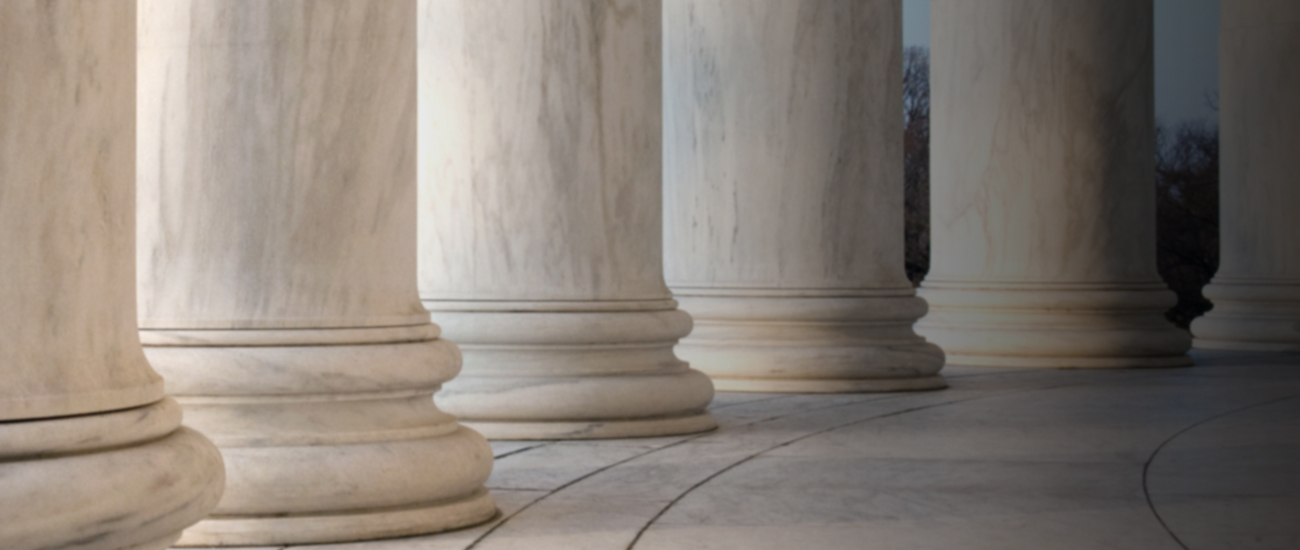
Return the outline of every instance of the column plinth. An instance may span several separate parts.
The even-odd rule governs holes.
[[[842,291],[802,292],[794,290],[761,291],[734,289],[707,289],[675,286],[678,298],[697,320],[695,329],[679,348],[679,354],[704,370],[722,391],[822,393],[930,390],[947,387],[944,379],[937,374],[944,362],[943,352],[917,336],[911,326],[926,310],[926,304],[909,288],[855,294]]]
[[[136,335],[134,281],[134,119],[136,20],[135,1],[63,3],[19,0],[0,2],[0,216],[0,434],[0,547],[9,550],[72,548],[163,550],[216,505],[224,486],[221,456],[208,438],[181,426],[181,407],[163,395],[163,381],[146,361]]]
[[[140,173],[140,339],[186,413],[187,424],[211,436],[227,461],[227,491],[211,516],[185,532],[180,546],[251,546],[337,542],[431,533],[483,522],[496,512],[484,486],[493,458],[485,439],[437,408],[431,396],[460,369],[460,355],[418,303],[415,257],[415,3],[383,0],[189,1],[141,2]]]
[[[1149,1],[1107,0],[1092,2],[1001,0],[978,3],[936,0],[932,9],[931,144],[932,264],[920,293],[931,307],[916,329],[945,350],[950,365],[1068,368],[1159,367],[1190,365],[1188,335],[1165,320],[1163,313],[1177,301],[1160,279],[1155,265],[1154,138],[1152,56],[1152,7]]]
[[[678,309],[663,281],[661,252],[660,9],[658,1],[588,0],[519,3],[511,1],[421,1],[420,77],[421,81],[420,290],[424,305],[464,353],[464,372],[436,396],[440,406],[491,438],[536,439],[658,436],[703,431],[717,426],[706,408],[713,395],[709,379],[674,356],[673,345],[691,330],[691,317]]]
[[[1300,218],[1294,214],[1300,203],[1300,160],[1295,153],[1300,145],[1300,99],[1300,8],[1294,3],[1251,0],[1221,3],[1220,28],[1220,266],[1213,280],[1203,291],[1214,307],[1204,316],[1192,322],[1195,348],[1267,351],[1300,351]]]
[[[665,7],[665,260],[668,284],[697,325],[677,353],[713,378],[716,388],[729,391],[800,392],[900,391],[943,388],[943,352],[914,333],[912,325],[927,309],[905,276],[903,257],[901,3],[894,0],[711,1],[667,0]]]

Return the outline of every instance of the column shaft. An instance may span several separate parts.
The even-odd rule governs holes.
[[[1220,267],[1204,294],[1215,304],[1207,315],[1193,322],[1194,345],[1199,348],[1274,351],[1300,351],[1300,217],[1295,214],[1300,205],[1300,3],[1257,0],[1220,2]]]
[[[725,390],[816,392],[942,389],[943,352],[914,333],[911,326],[927,309],[906,278],[903,265],[901,2],[897,0],[667,0],[665,6],[665,260],[669,285],[696,322],[695,332],[683,341],[678,352]]]
[[[62,3],[34,0],[0,1],[0,486],[0,549],[78,548],[161,550],[175,541],[183,530],[214,508],[223,488],[222,458],[209,440],[182,426],[180,406],[163,395],[163,380],[144,359],[136,332],[134,285],[134,186],[135,0]]]
[[[459,369],[459,354],[418,303],[415,259],[415,83],[415,0],[143,0],[140,57],[140,322],[147,353],[187,411],[188,422],[213,437],[229,465],[229,487],[213,516],[186,532],[183,545],[264,545],[342,541],[437,532],[487,520],[496,510],[483,485],[492,463],[485,440],[436,408],[431,395]]]
[[[662,435],[706,430],[716,425],[705,409],[713,394],[708,379],[676,358],[671,347],[692,328],[690,317],[678,309],[663,281],[661,244],[660,7],[658,0],[452,0],[422,2],[420,61],[420,291],[426,307],[465,353],[464,373],[437,396],[439,404],[491,438],[584,438]]]
[[[977,2],[937,0],[932,4],[932,266],[921,292],[932,308],[917,329],[945,350],[952,365],[1059,367],[1187,366],[1189,337],[1162,317],[1175,300],[1159,278],[1155,265],[1152,7],[1148,0],[996,0]]]

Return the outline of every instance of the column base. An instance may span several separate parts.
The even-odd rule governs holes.
[[[491,519],[497,512],[494,501],[485,488],[469,495],[453,500],[395,509],[350,511],[336,514],[291,515],[276,517],[211,516],[186,530],[176,547],[247,546],[274,544],[305,544],[393,538],[439,532],[475,525]]]
[[[185,528],[206,516],[216,505],[223,491],[223,468],[221,458],[213,444],[197,432],[180,426],[181,408],[170,398],[149,405],[111,412],[70,417],[0,423],[0,524],[0,549],[29,550],[52,548],[119,548],[131,550],[162,550],[174,542]]]
[[[1300,351],[1300,281],[1256,281],[1216,279],[1204,288],[1204,294],[1215,305],[1207,314],[1192,322],[1193,346],[1198,349],[1250,351]]]
[[[917,323],[917,331],[944,349],[949,365],[1021,368],[1154,368],[1191,366],[1193,361],[1186,353],[1190,346],[1190,335],[1165,320],[1164,313],[1176,303],[1176,297],[1160,283],[1128,285],[1074,285],[925,282],[919,294],[930,303],[930,313]]]
[[[177,534],[169,535],[160,539],[127,548],[123,550],[166,550],[171,548],[182,535],[178,532]]]
[[[547,440],[570,439],[597,439],[655,437],[698,433],[716,429],[718,424],[708,412],[686,416],[656,419],[616,420],[577,422],[465,422],[467,426],[494,440]]]
[[[892,380],[888,379],[870,380],[799,380],[714,378],[715,390],[725,392],[776,393],[859,393],[925,391],[943,389],[948,387],[946,380],[941,376],[923,377]]]
[[[1063,369],[1117,369],[1140,368],[1172,368],[1193,366],[1193,362],[1190,357],[1171,356],[1146,358],[1142,357],[1022,357],[1008,356],[947,354],[949,365],[994,368]]]
[[[944,364],[944,352],[915,333],[911,326],[927,309],[924,301],[915,297],[911,288],[856,291],[776,290],[677,288],[682,307],[696,319],[696,330],[677,347],[680,356],[710,376],[719,391],[798,393],[848,393],[934,390],[948,387],[939,372]]]
[[[431,397],[441,382],[454,376],[460,360],[455,346],[437,337],[435,325],[412,328],[226,331],[142,331],[146,354],[185,408],[187,424],[206,433],[219,447],[227,467],[226,493],[210,517],[187,531],[177,544],[184,546],[257,546],[332,543],[428,534],[488,521],[497,511],[483,485],[492,469],[492,452],[484,438],[437,409]],[[237,340],[261,345],[232,345]]]
[[[706,409],[713,397],[713,387],[706,375],[691,369],[673,354],[673,345],[691,329],[691,319],[670,300],[653,301],[559,302],[424,302],[447,336],[458,343],[464,355],[464,371],[435,397],[439,406],[492,439],[587,439],[660,436],[702,432],[717,426]]]

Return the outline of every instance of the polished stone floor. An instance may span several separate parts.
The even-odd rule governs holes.
[[[318,550],[677,549],[1135,549],[1300,549],[1300,355],[1195,352],[1196,368],[1137,371],[944,369],[952,388],[928,393],[831,395],[719,394],[712,408],[722,427],[715,432],[681,437],[583,442],[495,442],[498,463],[489,483],[502,512],[490,525],[427,537],[311,547]]]

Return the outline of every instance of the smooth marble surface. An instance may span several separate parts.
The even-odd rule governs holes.
[[[441,406],[492,438],[592,438],[663,435],[711,429],[715,423],[704,409],[713,393],[709,380],[673,355],[673,345],[691,330],[691,317],[678,310],[661,276],[660,2],[627,0],[425,0],[420,2],[419,79],[419,278],[420,294],[434,319],[464,352],[464,372],[436,396]]]
[[[942,351],[914,333],[911,326],[926,310],[904,274],[902,168],[901,2],[897,0],[666,0],[664,63],[665,266],[667,281],[685,310],[695,318],[696,329],[678,348],[679,355],[711,376],[719,390],[817,392],[941,389]]]
[[[1203,292],[1215,304],[1211,312],[1193,322],[1194,346],[1210,349],[1300,350],[1300,218],[1294,214],[1300,203],[1300,161],[1295,152],[1300,145],[1300,42],[1300,4],[1262,0],[1222,2],[1220,18],[1220,159],[1220,262],[1215,277]]]
[[[180,406],[163,396],[162,378],[146,362],[135,332],[133,218],[135,51],[135,2],[130,0],[68,3],[17,0],[0,3],[0,474],[0,549],[19,550],[54,548],[103,549],[163,549],[214,507],[223,487],[221,458],[211,441],[181,426]]]
[[[1290,396],[1266,402],[1197,424],[1167,444],[1153,457],[1147,483],[1153,505],[1164,521],[1188,549],[1215,548],[1286,549],[1300,547],[1300,534],[1294,526],[1300,510],[1300,473],[1295,469],[1294,440],[1300,429],[1300,398]]]
[[[1164,320],[1162,313],[1176,301],[1156,273],[1153,174],[1152,9],[1151,1],[1105,0],[1094,2],[1011,0],[976,2],[934,0],[932,12],[932,265],[919,294],[929,302],[931,312],[917,324],[917,331],[944,349],[951,365],[1058,367],[1148,367],[1188,365],[1189,336]]]
[[[214,438],[228,466],[227,492],[212,516],[186,532],[182,545],[244,545],[335,542],[436,532],[487,521],[496,509],[483,484],[492,466],[487,441],[435,407],[431,396],[460,369],[460,352],[439,334],[419,302],[416,281],[416,3],[381,0],[159,0],[141,2],[139,119],[139,277],[141,337],[149,357],[186,410],[187,424]]]
[[[5,2],[0,20],[0,156],[0,251],[5,273],[0,279],[0,346],[4,383],[0,385],[0,421],[80,414],[141,406],[157,401],[163,397],[162,379],[146,363],[135,335],[133,294],[123,291],[133,285],[133,131],[134,11],[128,2],[100,2],[84,5],[58,5],[37,1]]]
[[[721,426],[716,432],[675,437],[584,442],[493,442],[498,465],[488,484],[501,499],[503,515],[488,526],[433,536],[314,548],[320,550],[533,549],[927,549],[932,548],[1202,550],[1237,548],[1293,548],[1300,535],[1300,482],[1292,466],[1300,459],[1300,442],[1294,437],[1300,394],[1300,355],[1195,352],[1198,367],[1128,371],[947,368],[950,389],[939,392],[861,395],[719,393],[711,407]]]

